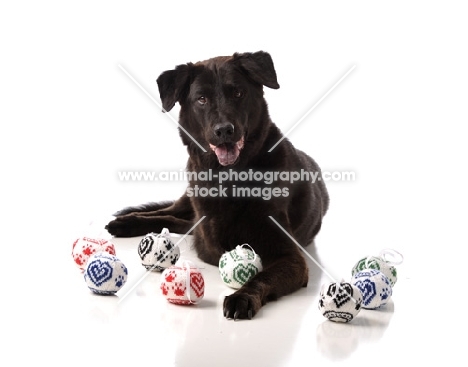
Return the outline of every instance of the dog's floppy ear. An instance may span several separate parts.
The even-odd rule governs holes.
[[[246,72],[249,77],[256,82],[273,89],[277,89],[280,87],[277,81],[277,78],[272,58],[267,52],[261,51],[253,53],[235,53],[233,56],[233,62]]]
[[[186,95],[188,91],[190,83],[190,74],[193,64],[189,63],[187,64],[179,65],[173,70],[169,70],[164,72],[158,77],[156,81],[158,85],[160,96],[162,102],[163,112],[169,111],[172,109],[176,102],[180,102]]]

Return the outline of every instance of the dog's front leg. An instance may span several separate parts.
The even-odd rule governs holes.
[[[231,295],[226,297],[224,301],[223,310],[224,316],[229,319],[250,319],[257,314],[261,307],[270,301],[274,301],[282,296],[289,294],[303,287],[307,286],[308,280],[308,268],[304,258],[297,249],[291,249],[291,252],[272,261],[268,261],[268,259],[262,259],[265,265],[264,270],[259,273],[241,288]]]

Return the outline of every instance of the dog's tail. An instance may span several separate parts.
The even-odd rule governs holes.
[[[172,205],[173,205],[174,201],[164,201],[162,202],[152,202],[136,206],[132,206],[124,208],[125,209],[120,210],[113,214],[115,216],[120,216],[125,215],[131,213],[138,212],[142,213],[143,212],[148,212],[155,211],[166,208]]]

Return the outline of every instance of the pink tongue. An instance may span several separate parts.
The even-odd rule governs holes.
[[[234,163],[237,159],[239,155],[240,151],[237,145],[231,146],[229,146],[225,144],[222,145],[218,146],[217,146],[214,151],[218,158],[219,163],[224,166],[230,165]]]

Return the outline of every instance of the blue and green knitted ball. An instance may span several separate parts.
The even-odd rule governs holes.
[[[112,295],[119,291],[127,281],[128,271],[125,265],[115,256],[104,252],[100,252],[91,256],[88,261],[84,270],[84,279],[89,289],[96,294],[107,295]]]
[[[359,289],[350,283],[344,282],[337,283],[333,282],[334,283],[323,284],[321,289],[318,307],[323,316],[332,321],[339,322],[350,322],[357,316],[361,309],[362,300],[362,296]]]
[[[246,244],[238,246],[234,249],[222,255],[219,262],[219,270],[221,278],[225,284],[234,289],[239,289],[254,276],[263,270],[262,262],[260,258],[250,246]]]
[[[397,281],[397,271],[396,267],[391,264],[380,257],[372,256],[367,257],[363,258],[357,262],[354,266],[351,271],[353,276],[357,273],[364,270],[371,269],[379,270],[381,272],[387,277],[390,282],[391,286],[393,287]]]
[[[391,299],[392,293],[392,287],[388,277],[378,270],[372,269],[368,269],[359,272],[354,275],[351,281],[351,284],[357,287],[361,293],[362,297],[362,307],[366,309],[375,309],[384,306]]]

